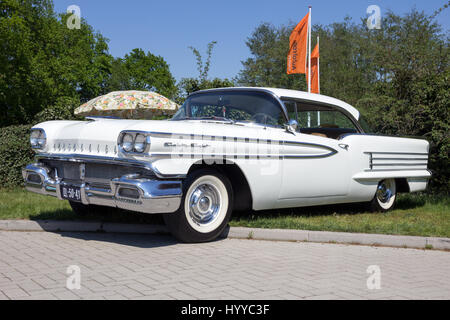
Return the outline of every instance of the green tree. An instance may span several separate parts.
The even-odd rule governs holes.
[[[83,102],[104,92],[104,85],[109,73],[109,60],[107,40],[99,34],[95,33],[83,19],[80,28],[71,30],[66,25],[68,14],[57,16],[54,11],[52,2],[48,0],[3,0],[0,5],[0,126],[22,123],[29,123],[35,115],[47,106],[53,105],[59,97],[78,98]]]
[[[111,75],[107,87],[109,91],[124,90],[145,90],[157,92],[169,98],[173,98],[176,94],[177,90],[175,80],[170,71],[167,63],[162,57],[156,56],[149,52],[145,53],[142,49],[133,49],[130,53],[125,55],[123,59],[118,58],[113,60],[111,70]]]
[[[272,87],[299,89],[306,86],[306,81],[304,76],[289,76],[286,74],[287,64],[287,55],[289,48],[289,38],[291,26],[281,26],[278,28],[268,23],[264,23],[257,27],[257,28],[247,40],[246,44],[250,50],[252,57],[242,62],[243,68],[237,77],[236,80],[239,85],[250,86]]]
[[[196,59],[197,67],[199,74],[197,78],[182,78],[178,85],[179,89],[179,94],[176,99],[177,103],[182,104],[188,95],[196,91],[214,88],[229,87],[234,86],[234,81],[227,79],[222,79],[218,78],[210,79],[208,77],[211,64],[211,60],[213,48],[218,43],[215,41],[213,41],[208,44],[207,49],[206,60],[204,61],[198,49],[193,47],[189,47],[193,53]]]

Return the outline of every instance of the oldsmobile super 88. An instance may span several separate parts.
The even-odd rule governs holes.
[[[81,214],[102,206],[116,207],[149,214],[162,213],[169,229],[178,239],[188,242],[209,241],[219,236],[226,226],[233,210],[258,210],[342,203],[367,202],[375,212],[392,209],[398,192],[414,192],[424,190],[431,175],[427,169],[429,145],[425,140],[374,135],[368,133],[358,110],[344,102],[330,97],[291,90],[264,88],[225,88],[197,92],[191,95],[171,120],[121,120],[93,118],[82,121],[51,121],[36,125],[31,132],[31,146],[37,151],[36,162],[22,169],[27,190],[69,201],[74,211]]]

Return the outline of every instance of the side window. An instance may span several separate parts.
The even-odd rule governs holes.
[[[296,119],[299,125],[298,131],[305,134],[309,134],[328,138],[337,139],[347,134],[352,133],[350,134],[359,133],[358,128],[346,114],[335,108],[325,105],[310,104],[306,102],[291,100],[283,100],[284,104],[287,110],[290,119]]]
[[[335,110],[331,111],[303,111],[299,112],[298,116],[300,120],[300,127],[307,128],[334,128],[349,129],[356,130],[356,128],[352,121],[344,114],[342,112]]]
[[[314,105],[292,100],[284,100],[283,102],[287,110],[289,118],[297,120],[300,128],[339,128],[344,129],[357,130],[356,126],[353,123],[345,114],[340,111],[327,106]]]

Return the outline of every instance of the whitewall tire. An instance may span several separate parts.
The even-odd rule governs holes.
[[[382,181],[378,184],[376,193],[371,203],[371,210],[375,212],[385,212],[391,210],[394,206],[397,196],[395,179],[387,179]]]
[[[227,225],[231,215],[233,200],[233,194],[231,184],[228,178],[224,175],[211,169],[201,169],[190,174],[183,184],[183,195],[180,209],[175,213],[163,215],[165,222],[172,234],[178,239],[184,242],[202,242],[214,240],[221,234]]]

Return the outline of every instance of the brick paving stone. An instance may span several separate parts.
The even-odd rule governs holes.
[[[186,299],[229,299],[233,300],[306,299],[450,299],[450,253],[442,251],[295,242],[285,242],[227,239],[204,244],[181,244],[166,236],[90,233],[0,232],[0,300],[15,299]],[[67,269],[72,264],[81,268],[81,290],[70,290],[66,289]],[[381,273],[381,290],[369,290],[366,283],[369,276],[366,269],[372,265],[380,266]]]

